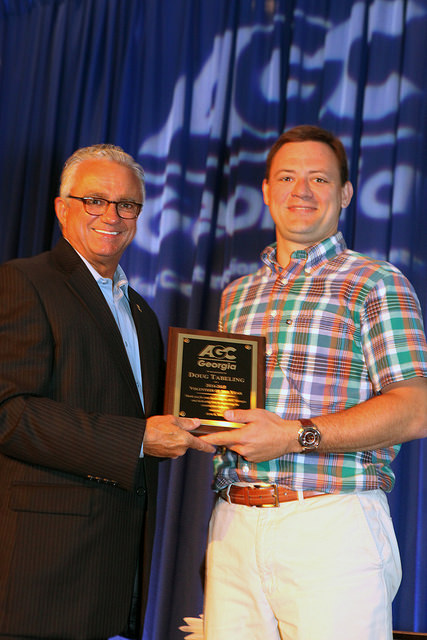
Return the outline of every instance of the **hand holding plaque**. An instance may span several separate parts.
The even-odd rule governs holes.
[[[241,427],[238,423],[227,422],[223,416],[225,409],[250,409],[264,406],[265,372],[265,338],[256,336],[170,327],[169,332],[166,379],[166,389],[164,411],[180,417],[195,417],[201,420],[201,426],[191,433],[198,434],[205,434],[226,429]]]

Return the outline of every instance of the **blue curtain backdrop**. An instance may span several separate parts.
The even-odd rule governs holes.
[[[284,129],[300,123],[320,124],[340,135],[348,152],[356,198],[340,222],[349,247],[395,263],[413,282],[427,318],[427,150],[427,0],[0,0],[0,186],[1,208],[0,260],[34,254],[51,247],[59,235],[52,206],[63,161],[79,146],[100,142],[118,143],[141,161],[146,171],[148,195],[135,240],[122,263],[131,280],[157,311],[166,338],[168,325],[215,329],[221,290],[232,279],[257,268],[259,252],[273,237],[273,225],[262,201],[260,189],[267,150]],[[202,610],[201,568],[212,501],[210,459],[192,451],[180,460],[162,463],[156,543],[144,640],[180,640],[184,635],[177,630],[184,616],[197,616]],[[397,484],[389,498],[403,558],[404,578],[394,605],[395,628],[427,632],[427,500],[426,441],[405,444],[395,464]]]

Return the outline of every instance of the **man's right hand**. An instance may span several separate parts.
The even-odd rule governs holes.
[[[153,416],[146,420],[146,427],[143,442],[143,454],[158,457],[176,458],[186,453],[189,448],[196,449],[208,453],[214,453],[216,448],[210,444],[191,434],[191,430],[196,429],[200,424],[200,420],[189,418],[178,418],[171,415]]]

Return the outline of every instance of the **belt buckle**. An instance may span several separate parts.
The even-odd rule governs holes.
[[[279,491],[278,484],[276,483],[266,483],[262,484],[258,483],[258,484],[253,486],[261,488],[264,487],[272,487],[274,491],[274,503],[271,504],[267,503],[266,504],[256,505],[259,508],[275,508],[280,507],[279,495]]]
[[[233,484],[228,484],[225,490],[225,500],[230,504],[232,504],[230,497],[230,492],[232,485]]]

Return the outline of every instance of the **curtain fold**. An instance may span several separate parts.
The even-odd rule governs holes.
[[[63,162],[77,147],[100,142],[117,143],[139,159],[146,171],[147,197],[135,240],[121,262],[134,286],[155,307],[166,339],[168,325],[216,329],[220,292],[229,281],[258,267],[260,250],[274,238],[273,224],[260,195],[265,158],[272,143],[285,128],[302,123],[319,124],[338,133],[346,147],[357,198],[342,215],[340,226],[350,248],[393,262],[411,279],[427,317],[427,221],[424,210],[427,197],[427,6],[424,0],[215,0],[0,0],[0,193],[2,203],[0,245],[0,260],[37,253],[51,247],[59,235],[52,207]],[[180,460],[162,463],[156,543],[144,640],[180,639],[179,626],[183,617],[200,615],[204,596],[200,574],[212,501],[210,459],[192,451]],[[389,498],[402,555],[404,578],[394,605],[395,628],[427,632],[426,538],[427,496],[426,441],[405,444],[395,463],[397,483]]]

